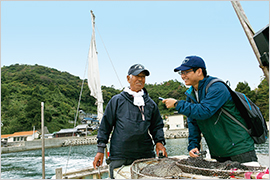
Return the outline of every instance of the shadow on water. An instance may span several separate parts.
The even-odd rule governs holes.
[[[91,166],[97,151],[97,145],[85,145],[83,146],[73,146],[68,160],[68,156],[70,147],[64,147],[45,149],[45,178],[48,179],[55,175],[55,168],[62,168],[63,174],[66,171],[78,169]],[[42,154],[41,150],[34,150],[30,151],[12,153],[2,154],[1,157],[1,179],[42,179]],[[178,139],[166,139],[166,146],[168,156],[188,155],[187,147],[188,145],[188,138],[182,138]],[[256,152],[264,154],[269,154],[269,143],[267,140],[267,143],[256,145],[255,144]],[[203,138],[203,141],[202,139],[203,149],[207,149],[207,146]],[[67,160],[68,165],[66,170]]]

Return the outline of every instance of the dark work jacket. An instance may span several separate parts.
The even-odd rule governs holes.
[[[126,92],[122,92],[114,96],[109,102],[107,106],[99,128],[97,137],[98,139],[98,146],[105,147],[105,144],[107,144],[111,132],[113,131],[110,142],[110,159],[114,160],[117,159],[135,159],[148,158],[155,157],[154,146],[157,142],[161,142],[165,144],[164,134],[163,129],[164,125],[160,113],[156,104],[149,96],[145,88],[143,97],[145,102],[144,111],[145,120],[142,119],[142,114],[139,108],[133,104],[133,97]],[[149,132],[151,135],[150,137]]]

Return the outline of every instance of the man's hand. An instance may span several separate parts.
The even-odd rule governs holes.
[[[94,169],[96,169],[96,165],[98,168],[101,164],[102,166],[104,155],[104,153],[97,153],[94,159],[93,164]]]
[[[164,147],[162,143],[158,142],[157,144],[156,142],[156,151],[157,157],[159,155],[159,151],[162,151],[163,152],[163,156],[168,157],[166,150],[166,148]]]
[[[172,98],[167,98],[169,99],[165,99],[162,101],[166,106],[168,108],[174,108],[175,107],[174,104],[175,104],[177,100]]]
[[[198,148],[195,148],[189,151],[189,155],[192,157],[198,157],[197,153],[198,155],[199,153],[199,152]],[[195,153],[196,153],[196,154],[195,155]]]

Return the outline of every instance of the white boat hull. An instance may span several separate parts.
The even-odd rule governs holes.
[[[101,166],[99,170],[95,170],[93,167],[89,167],[77,170],[71,171],[58,175],[57,174],[52,177],[52,179],[109,179],[109,166],[107,165],[103,165],[105,166]],[[127,166],[125,166],[118,168],[114,169],[114,175],[115,179],[132,179],[131,174],[131,165]],[[199,179],[218,179],[218,177],[214,177],[198,175],[187,173],[182,172],[181,176],[184,178]],[[269,168],[269,155],[265,154],[257,154],[259,162],[260,165],[264,167]],[[170,158],[175,158],[179,159],[188,158],[188,156],[184,155],[180,155],[182,156],[174,156]],[[159,179],[159,178],[155,177],[149,177],[145,176],[146,179]],[[267,177],[267,175],[263,178],[269,179],[269,174]],[[160,179],[164,179],[165,178],[161,178]],[[211,159],[206,158],[209,160]]]

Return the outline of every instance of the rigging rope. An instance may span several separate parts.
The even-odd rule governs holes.
[[[83,78],[82,84],[81,86],[81,90],[80,92],[78,104],[76,114],[74,124],[74,128],[72,129],[75,129],[77,119],[80,105],[81,98],[83,89],[84,81],[85,79]],[[110,57],[106,47],[100,34],[99,30],[96,28],[97,29],[102,42],[107,54],[109,58],[113,68],[115,72],[119,82],[122,88],[123,88],[123,86],[119,78],[115,68]],[[72,143],[70,143],[69,154],[68,152],[68,157],[65,170],[65,174],[67,173],[67,169],[69,161],[69,159],[71,151]],[[85,76],[82,76],[85,77],[88,63],[88,57],[87,60],[85,68],[84,75]],[[74,131],[72,134],[72,140],[74,136]],[[87,136],[87,131],[86,134]]]
[[[113,68],[115,72],[119,82],[122,88],[123,88],[123,86],[119,78],[115,68],[110,57],[106,47],[101,36],[99,31],[97,27],[96,28],[97,30],[102,42],[107,54],[109,58]]]
[[[76,113],[74,125],[74,130],[75,128],[77,119],[80,105],[81,98],[83,89],[84,81],[85,79],[83,78],[82,85],[81,84],[81,89],[79,99]],[[65,173],[67,173],[67,169],[70,155],[72,144],[71,142],[70,145],[69,151],[68,155],[68,158],[65,170]],[[82,76],[85,77],[85,73],[86,74],[88,59],[85,67],[84,76]],[[74,136],[74,131],[72,134],[72,140]]]

